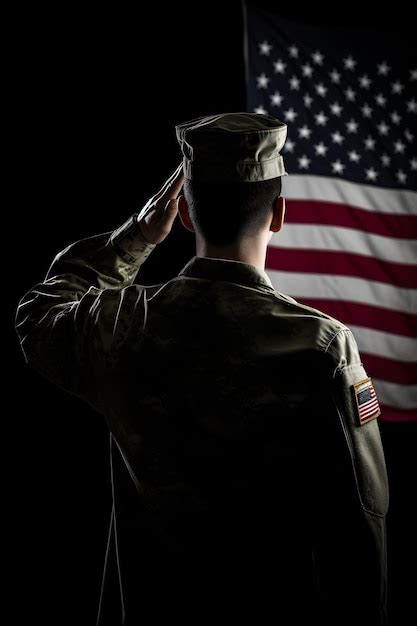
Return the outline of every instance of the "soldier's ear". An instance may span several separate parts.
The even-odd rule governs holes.
[[[180,217],[182,223],[185,228],[191,232],[194,232],[195,229],[189,216],[189,208],[186,200],[184,196],[180,195],[178,198],[178,210]]]
[[[273,216],[270,227],[270,230],[274,232],[278,232],[282,229],[284,221],[285,213],[285,199],[281,196],[277,196],[274,200],[272,205],[273,211]]]

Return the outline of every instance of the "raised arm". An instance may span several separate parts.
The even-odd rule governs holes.
[[[149,200],[141,212],[136,213],[114,232],[108,232],[77,241],[57,254],[43,282],[37,283],[23,296],[18,305],[16,316],[16,329],[26,361],[52,382],[70,392],[94,401],[93,365],[96,359],[111,360],[118,345],[123,337],[126,321],[135,312],[139,294],[128,290],[133,283],[139,269],[151,252],[170,232],[177,212],[176,199],[183,182],[182,173],[179,166],[164,184],[159,192]]]

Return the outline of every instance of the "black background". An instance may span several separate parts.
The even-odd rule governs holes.
[[[11,40],[5,60],[10,108],[5,125],[11,140],[7,147],[6,181],[11,187],[4,213],[3,243],[5,276],[11,287],[6,299],[11,319],[22,293],[43,278],[56,253],[77,239],[114,229],[154,193],[180,160],[173,125],[199,115],[245,109],[241,3],[237,1],[175,6],[151,5],[133,10],[115,6],[91,8],[69,5],[41,10],[27,9],[9,17],[7,26]],[[9,623],[94,624],[100,586],[110,506],[107,430],[103,419],[83,403],[56,388],[26,366],[12,328],[11,359],[6,359],[3,419],[6,423],[3,444],[6,531],[4,538],[8,595],[13,618]],[[415,519],[411,513],[415,492],[416,425],[381,423],[391,485],[391,510],[389,515],[390,607],[393,624],[411,623],[415,600]],[[140,282],[151,284],[174,277],[195,252],[193,235],[184,229],[177,218],[171,235],[157,248],[140,271]],[[363,28],[409,35],[411,27],[402,13],[364,17],[350,6],[350,13],[280,10],[282,16],[322,25]],[[349,593],[367,593],[358,563],[358,575]]]

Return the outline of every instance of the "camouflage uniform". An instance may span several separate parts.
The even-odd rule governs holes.
[[[85,400],[106,418],[113,440],[114,504],[110,537],[117,551],[123,618],[110,618],[106,608],[106,576],[99,624],[149,624],[164,616],[199,625],[221,617],[235,624],[245,618],[255,624],[275,623],[327,623],[384,624],[386,584],[385,517],[388,505],[388,485],[375,410],[368,421],[360,418],[357,384],[367,379],[353,335],[342,323],[275,290],[267,274],[249,263],[194,256],[177,276],[163,284],[146,286],[134,283],[139,268],[155,247],[123,225],[117,232],[96,235],[70,245],[56,256],[44,281],[34,286],[19,302],[16,325],[26,361],[59,387]]]

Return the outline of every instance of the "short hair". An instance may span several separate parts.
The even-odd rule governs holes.
[[[274,199],[281,195],[281,176],[272,179],[253,182],[210,182],[186,179],[184,185],[184,195],[187,202],[191,221],[208,243],[215,246],[223,246],[235,244],[242,239],[254,237],[265,224],[269,216],[272,216],[272,206]]]

